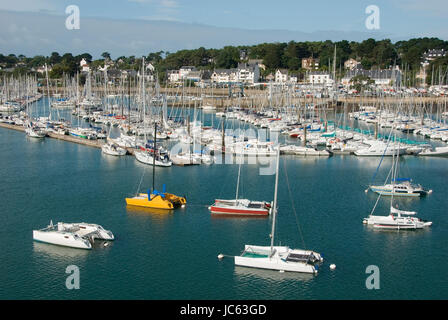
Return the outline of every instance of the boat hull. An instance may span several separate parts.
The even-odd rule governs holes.
[[[155,164],[155,166],[165,167],[169,167],[172,166],[172,161],[170,160],[165,161],[167,162],[157,160],[157,158],[154,162],[153,156],[147,153],[143,152],[136,152],[134,153],[136,158],[139,162],[149,165],[151,165]]]
[[[215,200],[215,202],[212,206],[208,207],[212,214],[223,215],[232,215],[255,216],[266,216],[270,214],[271,208],[271,204],[264,202],[259,201],[239,200]]]
[[[261,210],[240,209],[234,208],[226,208],[215,206],[211,206],[210,209],[211,213],[214,214],[236,215],[248,215],[261,216],[265,216],[269,215],[269,209]]]
[[[141,194],[133,198],[126,198],[127,205],[146,208],[170,210],[174,209],[186,204],[186,200],[184,197],[180,197],[170,194],[165,193],[165,199],[160,195],[153,196],[150,201],[147,194]]]
[[[75,238],[72,234],[68,233],[64,233],[48,231],[44,231],[34,230],[33,233],[33,240],[40,242],[56,245],[74,248],[81,249],[85,249],[90,250],[92,247],[91,243],[88,241],[79,237]]]
[[[275,253],[270,256],[270,247],[250,246],[246,245],[243,255],[234,257],[235,266],[240,266],[253,268],[270,270],[316,274],[318,273],[318,267],[317,265],[304,262],[300,262],[288,261],[286,258],[290,252],[300,253],[305,255],[314,254],[314,252],[301,250],[291,250],[286,247],[274,247]],[[316,254],[319,258],[322,262],[320,255]]]

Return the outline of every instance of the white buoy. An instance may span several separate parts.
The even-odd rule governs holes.
[[[368,192],[369,189],[366,189],[365,192],[365,193],[369,193]]]
[[[282,270],[279,270],[280,273],[284,273],[286,271]]]
[[[432,194],[433,190],[429,190],[429,192],[427,193]]]
[[[180,206],[182,207],[180,208],[185,208],[185,204],[184,204]]]
[[[108,241],[107,243],[106,241],[104,244],[105,247],[109,245]]]
[[[208,210],[211,210],[211,207],[208,207]]]
[[[222,253],[218,255],[218,259],[221,260],[225,257],[224,256]]]
[[[330,267],[331,270],[335,270],[336,269],[336,265],[335,264],[331,264]]]

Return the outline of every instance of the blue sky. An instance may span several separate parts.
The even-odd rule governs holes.
[[[96,47],[101,43],[113,54],[127,54],[133,50],[138,54],[144,50],[163,49],[172,51],[196,46],[215,47],[230,44],[239,44],[254,39],[261,41],[313,40],[338,40],[345,37],[349,40],[361,40],[371,36],[377,38],[390,38],[394,40],[424,36],[448,39],[448,0],[345,0],[341,1],[257,0],[110,0],[0,0],[0,9],[1,15],[0,26],[4,34],[0,35],[0,52],[30,52],[34,50],[40,53],[46,49],[32,40],[36,37],[47,43],[47,50],[59,49],[58,43],[66,45],[67,50],[95,52],[102,49]],[[65,7],[72,4],[79,5],[81,16],[81,31],[69,32],[55,28],[64,29]],[[380,8],[380,30],[371,32],[365,28],[366,7],[373,4]],[[177,35],[189,29],[197,34],[184,33],[182,39]],[[260,34],[260,30],[267,30],[265,38]],[[30,24],[30,20],[36,21],[37,27]],[[104,26],[109,24],[114,33]],[[135,33],[140,34],[143,39],[137,38]],[[153,21],[164,21],[157,25]],[[118,44],[122,41],[122,50]]]

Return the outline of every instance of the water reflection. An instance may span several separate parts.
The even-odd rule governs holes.
[[[164,218],[171,217],[174,212],[174,210],[161,209],[153,208],[148,208],[136,206],[128,205],[127,204],[126,209],[127,213],[131,215],[148,215]]]
[[[44,243],[38,242],[33,242],[33,252],[38,256],[42,256],[45,258],[51,258],[57,260],[65,259],[70,258],[86,258],[90,251],[91,250],[73,248]]]
[[[293,280],[303,282],[308,282],[314,279],[315,275],[306,273],[290,272],[281,272],[273,270],[268,270],[252,268],[237,266],[235,266],[234,273],[236,277],[242,280],[249,280],[246,278],[255,278],[270,281],[275,281],[276,283],[287,280],[289,281]]]

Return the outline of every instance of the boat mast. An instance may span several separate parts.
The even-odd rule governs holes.
[[[46,75],[47,89],[48,100],[49,116],[49,120],[51,120],[51,104],[50,95],[49,82],[48,71],[47,64],[45,64],[45,71]]]
[[[239,191],[240,177],[241,165],[241,161],[240,159],[238,174],[237,183],[236,192],[235,205],[239,204],[238,203],[238,195]],[[240,155],[240,157],[243,157],[243,155]]]
[[[153,155],[153,193],[155,189],[155,169],[156,151],[156,140],[157,128],[157,124],[155,121],[154,126],[154,140]]]
[[[277,204],[278,184],[279,162],[280,162],[280,146],[278,146],[277,149],[277,154],[276,173],[275,184],[274,197],[273,208],[272,206],[273,214],[273,219],[271,235],[271,256],[273,253],[274,238],[275,232],[276,217],[277,211]]]
[[[398,144],[398,149],[395,144],[396,140],[396,134],[395,132],[394,147],[397,148],[397,152],[396,159],[393,157],[392,174],[392,185],[391,204],[391,209],[393,206],[393,202],[395,190],[395,184],[396,180],[397,170],[399,155],[399,150],[400,148]],[[392,155],[395,156],[395,153]]]

